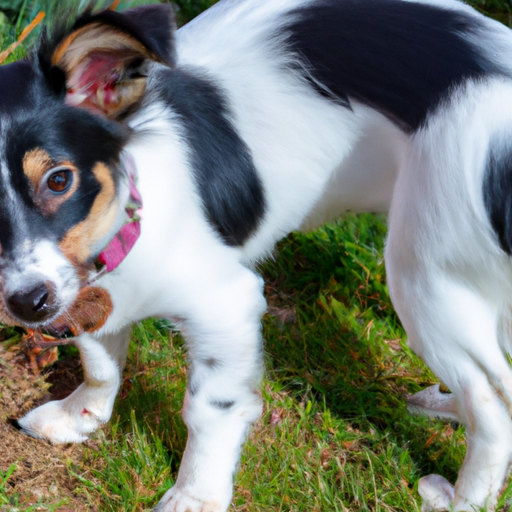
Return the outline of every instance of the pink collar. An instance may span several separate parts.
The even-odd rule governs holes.
[[[136,187],[137,174],[135,165],[131,157],[124,157],[124,167],[128,177],[130,190],[130,196],[127,204],[125,208],[127,216],[125,223],[99,255],[95,261],[98,272],[89,282],[94,281],[102,275],[112,271],[118,267],[128,254],[135,244],[139,237],[141,231],[140,224],[142,208],[142,199],[140,194]]]

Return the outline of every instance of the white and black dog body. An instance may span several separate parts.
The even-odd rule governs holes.
[[[370,0],[224,0],[174,34],[171,12],[164,6],[143,7],[119,13],[108,11],[82,17],[72,28],[43,41],[36,55],[0,69],[0,278],[6,318],[33,327],[49,325],[73,303],[94,260],[123,225],[129,189],[125,171],[127,159],[135,163],[144,204],[141,237],[119,267],[96,282],[110,293],[114,308],[103,329],[77,340],[85,370],[85,383],[67,399],[43,405],[20,420],[23,430],[54,442],[80,441],[110,417],[125,360],[131,324],[148,316],[162,316],[177,320],[187,341],[190,368],[183,413],[190,433],[177,481],[156,508],[161,512],[222,512],[230,505],[233,475],[248,428],[262,410],[257,391],[262,369],[260,319],[265,309],[261,280],[250,266],[270,253],[276,241],[292,230],[313,227],[349,211],[390,211],[386,256],[390,293],[413,347],[453,392],[453,414],[467,426],[468,451],[455,488],[436,475],[419,482],[425,509],[467,510],[472,506],[494,508],[512,462],[512,370],[509,365],[512,232],[512,32],[456,1]]]

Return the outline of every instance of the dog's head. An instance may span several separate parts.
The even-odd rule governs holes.
[[[71,29],[51,37],[43,36],[38,50],[28,59],[0,67],[0,286],[6,320],[32,327],[39,327],[50,323],[73,303],[93,261],[120,228],[125,219],[125,207],[129,197],[129,186],[123,164],[123,150],[131,133],[124,121],[140,104],[144,95],[149,62],[156,61],[169,66],[174,66],[172,12],[167,5],[154,5],[121,12],[107,11],[82,16]]]

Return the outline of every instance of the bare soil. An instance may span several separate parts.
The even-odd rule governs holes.
[[[34,407],[52,399],[62,399],[71,393],[81,381],[82,377],[80,363],[77,357],[70,357],[54,363],[42,371],[37,370],[18,343],[8,348],[0,342],[0,470],[3,475],[15,464],[15,470],[4,485],[4,491],[12,500],[12,505],[0,505],[0,511],[23,510],[29,504],[43,503],[56,505],[62,503],[57,509],[60,512],[70,512],[93,511],[96,507],[86,506],[83,499],[76,493],[77,481],[67,469],[69,464],[82,469],[84,460],[84,445],[71,444],[54,446],[45,441],[28,437],[16,429],[12,423]],[[3,481],[0,475],[0,486]]]

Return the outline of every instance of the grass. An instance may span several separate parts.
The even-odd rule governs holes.
[[[383,251],[386,223],[384,216],[352,215],[307,234],[294,233],[278,245],[275,258],[261,266],[270,310],[263,320],[267,373],[262,387],[264,414],[252,431],[244,449],[236,484],[232,510],[239,512],[302,511],[306,512],[419,511],[418,478],[436,472],[454,482],[465,452],[463,427],[407,415],[404,397],[436,381],[432,375],[407,347],[405,334],[391,306],[386,286]],[[84,449],[82,459],[67,461],[67,471],[76,480],[73,496],[79,496],[86,510],[125,512],[150,510],[176,477],[187,434],[179,413],[186,385],[186,354],[181,338],[166,321],[148,320],[135,327],[127,369],[112,421]],[[16,479],[16,466],[0,474],[0,511],[67,510],[60,496],[32,502],[9,484]],[[41,6],[36,2],[8,2],[5,16],[0,13],[0,47],[10,43]],[[510,25],[511,11],[509,0],[474,0],[474,5]],[[178,14],[182,23],[205,8],[210,1],[182,0]],[[512,488],[509,484],[501,499],[500,509],[507,512],[512,505]],[[23,47],[11,58],[17,58],[27,50]]]

